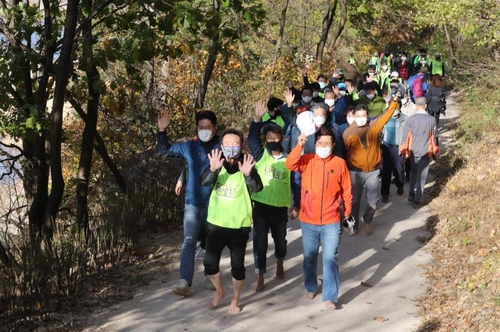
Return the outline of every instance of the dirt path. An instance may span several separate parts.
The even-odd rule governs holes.
[[[426,282],[421,265],[430,264],[431,257],[425,250],[422,240],[430,235],[424,226],[430,213],[426,205],[417,211],[406,201],[407,183],[404,196],[397,196],[393,185],[389,204],[379,203],[379,207],[373,222],[374,234],[367,237],[362,230],[356,237],[344,236],[339,249],[339,257],[341,278],[340,297],[342,309],[334,311],[326,309],[320,295],[310,302],[303,300],[302,255],[299,222],[295,220],[289,223],[288,242],[289,253],[285,263],[287,278],[282,282],[272,279],[275,272],[274,257],[269,258],[267,282],[264,292],[256,293],[251,289],[255,280],[251,240],[247,247],[247,280],[241,299],[243,310],[240,314],[228,314],[229,296],[223,300],[219,309],[212,310],[207,307],[214,293],[203,289],[202,261],[198,261],[193,288],[194,293],[191,298],[181,298],[170,293],[172,286],[177,282],[176,278],[164,283],[159,280],[136,294],[132,300],[114,306],[102,313],[88,318],[86,331],[267,331],[375,331],[415,331],[422,323],[415,300],[425,294]],[[440,142],[443,149],[450,141],[449,123],[458,115],[455,105],[451,99],[440,133]],[[228,293],[232,293],[230,278],[229,259],[225,250],[221,268]],[[273,254],[274,248],[270,238],[269,254]],[[413,112],[412,107],[403,110],[409,114]],[[432,187],[432,173],[427,184]]]

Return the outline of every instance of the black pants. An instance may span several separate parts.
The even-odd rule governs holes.
[[[245,258],[246,245],[249,239],[250,227],[246,227],[238,229],[231,229],[217,226],[209,223],[206,241],[206,253],[204,261],[205,273],[208,275],[215,275],[220,271],[219,267],[222,251],[227,246],[230,252],[231,268],[231,274],[234,279],[239,280],[245,280],[246,271],[244,262]]]
[[[255,272],[258,274],[262,274],[266,272],[268,241],[268,234],[270,229],[275,245],[275,257],[280,260],[284,259],[287,253],[287,244],[286,235],[287,231],[288,211],[287,207],[275,207],[257,202],[255,202],[253,212],[253,248],[255,267]]]
[[[381,146],[383,162],[382,174],[381,187],[381,196],[388,196],[390,192],[391,178],[394,173],[396,187],[400,188],[404,186],[404,170],[402,161],[399,155],[399,148],[395,145],[389,145],[385,143],[382,143]]]

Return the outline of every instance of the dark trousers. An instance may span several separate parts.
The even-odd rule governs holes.
[[[388,196],[390,193],[390,188],[392,175],[394,174],[396,187],[400,188],[404,186],[404,166],[402,161],[399,155],[399,151],[398,146],[394,145],[390,145],[384,142],[381,145],[383,164],[381,182],[381,196]]]
[[[206,253],[204,261],[205,273],[208,275],[215,275],[220,271],[219,267],[222,251],[227,246],[230,252],[231,270],[232,277],[237,280],[244,280],[246,273],[244,261],[245,261],[245,257],[246,245],[249,238],[250,227],[246,227],[238,229],[231,229],[217,226],[209,223],[208,228],[206,244]]]
[[[288,211],[287,207],[277,207],[271,206],[257,202],[255,201],[253,211],[253,249],[256,275],[266,273],[266,269],[268,242],[268,234],[270,229],[275,245],[275,257],[279,260],[283,260],[287,253],[287,242],[286,237],[287,231]]]

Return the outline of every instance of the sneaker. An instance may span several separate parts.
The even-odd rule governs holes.
[[[418,202],[414,202],[413,204],[413,208],[415,209],[419,209],[420,208],[420,204]]]
[[[408,199],[406,199],[410,202],[413,202],[414,200],[414,194],[409,194],[408,197]]]
[[[389,201],[389,195],[383,195],[381,201],[384,203],[388,203]]]
[[[195,254],[195,259],[198,260],[203,260],[205,258],[206,250],[200,247],[198,247]]]
[[[216,289],[212,282],[211,281],[208,276],[205,276],[205,289],[209,291],[215,291]]]
[[[188,283],[185,279],[180,279],[178,283],[176,284],[172,290],[172,294],[173,293],[177,295],[187,297],[191,296],[191,288]]]
[[[402,194],[403,196],[404,191],[404,187],[401,187],[397,188],[397,195],[401,196]]]

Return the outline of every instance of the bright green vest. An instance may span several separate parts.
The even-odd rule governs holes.
[[[252,206],[249,193],[245,182],[244,175],[239,171],[233,174],[229,174],[224,167],[222,167],[212,191],[209,202],[207,217],[207,221],[212,224],[220,227],[234,229],[239,229],[243,227],[251,227],[252,221]]]
[[[270,121],[284,128],[285,124],[285,123],[281,115],[279,115],[275,118]],[[271,119],[270,115],[266,112],[263,116],[262,118],[262,122],[265,122]]]
[[[381,71],[377,76],[376,78],[377,82],[381,88],[383,88],[387,78],[390,76],[390,70],[389,70],[386,72]]]
[[[443,74],[443,64],[442,60],[438,60],[434,59],[433,61],[432,59],[432,70],[431,74],[434,75],[438,74],[442,76]]]
[[[286,158],[275,159],[266,149],[261,159],[257,162],[255,166],[261,178],[263,185],[263,190],[252,194],[252,198],[254,201],[276,207],[290,207],[291,195],[291,172],[285,166]]]

